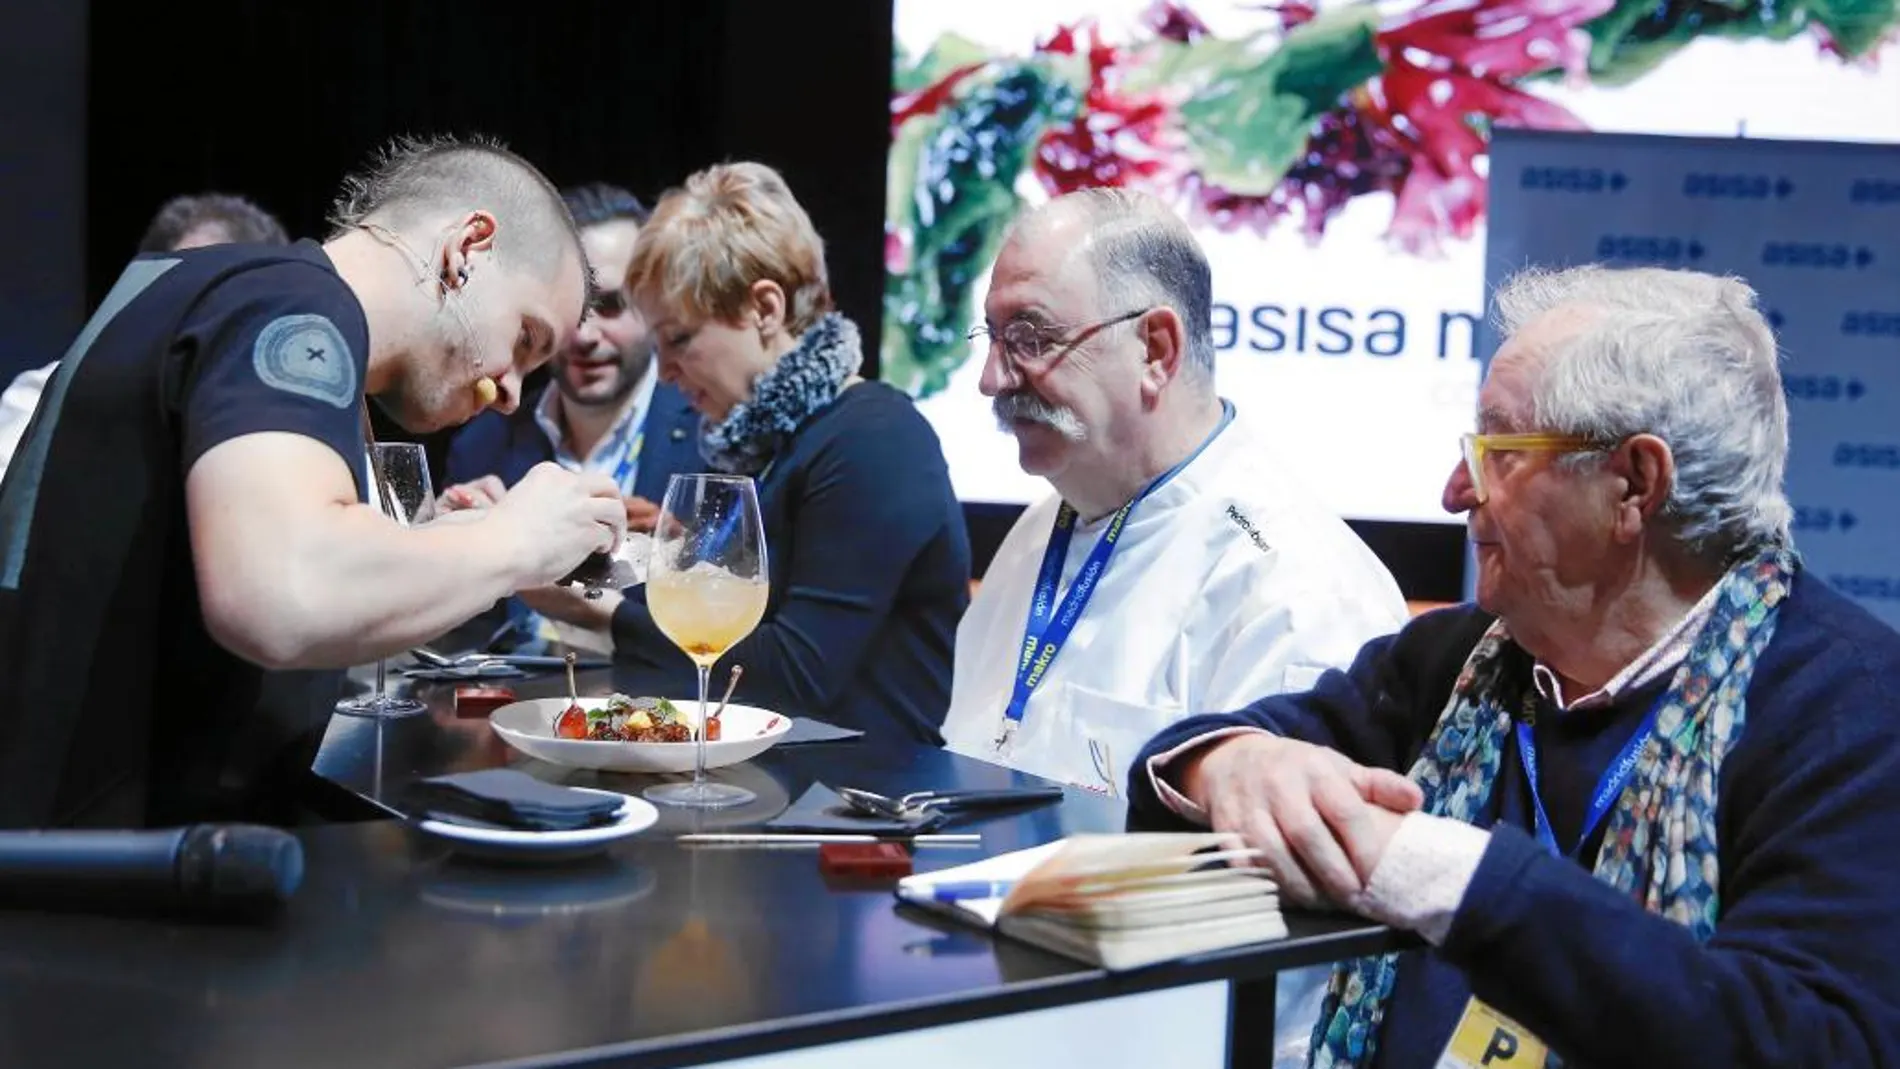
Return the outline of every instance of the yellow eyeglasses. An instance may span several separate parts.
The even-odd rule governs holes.
[[[1464,462],[1478,502],[1483,504],[1488,498],[1484,480],[1484,462],[1489,452],[1529,452],[1572,453],[1592,451],[1599,448],[1600,443],[1580,435],[1532,432],[1524,433],[1480,434],[1468,433],[1460,436]]]

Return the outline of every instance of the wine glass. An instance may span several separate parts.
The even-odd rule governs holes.
[[[671,476],[650,553],[647,580],[647,605],[658,628],[694,661],[698,677],[699,717],[695,730],[695,762],[692,782],[656,785],[643,792],[648,799],[670,805],[700,808],[722,808],[749,803],[756,795],[746,788],[704,779],[709,672],[719,658],[755,628],[765,612],[769,589],[767,553],[755,485],[751,477],[704,474]]]
[[[371,443],[370,454],[372,469],[371,490],[372,504],[405,527],[422,525],[435,518],[435,500],[424,448],[418,443]],[[426,711],[425,703],[409,698],[393,697],[387,693],[386,658],[379,658],[376,664],[376,681],[374,694],[339,701],[335,712],[351,716],[386,719],[417,715]]]

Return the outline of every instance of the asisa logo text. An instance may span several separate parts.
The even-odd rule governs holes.
[[[1841,330],[1844,335],[1858,335],[1882,337],[1891,337],[1900,336],[1900,312],[1887,312],[1864,311],[1846,313],[1843,317]]]
[[[1850,467],[1900,469],[1900,445],[1881,443],[1841,443],[1836,446],[1833,459],[1835,467]]]
[[[1767,199],[1771,197],[1781,199],[1788,197],[1795,188],[1788,178],[1772,178],[1765,175],[1693,173],[1685,176],[1682,195],[1692,198]]]
[[[1697,240],[1672,237],[1636,235],[1605,235],[1599,239],[1596,250],[1596,259],[1607,262],[1670,263],[1701,260],[1706,251]]]
[[[1796,506],[1793,526],[1796,531],[1839,531],[1844,533],[1852,531],[1861,522],[1850,510],[1813,506]]]
[[[1578,167],[1530,166],[1523,169],[1520,176],[1520,187],[1527,190],[1590,194],[1605,192],[1618,193],[1628,184],[1625,175],[1596,168]]]
[[[1789,242],[1769,242],[1764,247],[1762,263],[1769,266],[1798,267],[1829,269],[1864,268],[1873,263],[1874,255],[1870,249],[1865,247],[1856,248],[1842,244]]]
[[[1832,375],[1790,375],[1782,377],[1784,394],[1791,400],[1816,401],[1857,401],[1866,393],[1866,386],[1858,379],[1845,379]]]
[[[1900,179],[1883,180],[1879,179],[1860,179],[1853,182],[1850,188],[1849,199],[1851,203],[1862,204],[1900,204]]]
[[[1900,600],[1900,576],[1837,575],[1828,576],[1829,584],[1850,597],[1865,599]]]

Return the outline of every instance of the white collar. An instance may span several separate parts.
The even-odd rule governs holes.
[[[1719,581],[1680,619],[1652,645],[1617,673],[1600,689],[1566,704],[1561,683],[1556,673],[1540,661],[1533,666],[1533,681],[1539,693],[1562,712],[1611,704],[1631,691],[1641,689],[1679,666],[1687,657],[1696,638],[1713,614],[1721,585]]]
[[[1153,522],[1173,509],[1199,500],[1217,482],[1226,463],[1237,451],[1248,447],[1250,436],[1236,410],[1235,417],[1217,430],[1166,483],[1157,488],[1134,509],[1128,520],[1129,525]],[[1117,511],[1113,510],[1087,522],[1077,520],[1077,534],[1088,534],[1102,530]],[[1057,508],[1062,503],[1057,494]]]
[[[556,459],[565,466],[588,468],[604,463],[611,458],[610,449],[616,454],[629,429],[642,426],[657,385],[657,360],[653,360],[624,403],[618,416],[587,458],[575,458],[568,450],[561,409],[562,399],[558,381],[550,381],[534,410],[535,421],[552,445]]]

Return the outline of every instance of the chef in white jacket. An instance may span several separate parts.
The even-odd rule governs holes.
[[[1250,429],[1246,416],[1214,392],[1210,270],[1196,240],[1179,218],[1152,197],[1118,190],[1089,190],[1060,197],[1016,222],[996,262],[984,310],[989,349],[981,382],[1002,426],[1017,438],[1022,468],[1049,480],[1056,493],[1026,510],[1003,542],[957,632],[951,706],[942,730],[949,750],[1119,797],[1137,751],[1163,726],[1193,713],[1234,709],[1271,692],[1304,689],[1327,667],[1345,667],[1365,641],[1399,629],[1407,615],[1389,572],[1340,519],[1323,508]]]
[[[1210,268],[1191,231],[1157,199],[1121,190],[1087,190],[1056,199],[1016,222],[994,266],[981,328],[990,343],[981,383],[1003,428],[1016,436],[1023,469],[1048,479],[1056,493],[1025,511],[999,549],[957,631],[951,704],[942,731],[950,750],[1120,798],[1137,751],[1164,725],[1193,713],[1234,709],[1270,693],[1305,689],[1328,667],[1347,667],[1364,642],[1402,627],[1407,611],[1390,573],[1337,516],[1328,512],[1249,428],[1247,418],[1215,393]],[[1330,969],[1314,967],[1280,976],[1274,1064],[1300,1064]]]

